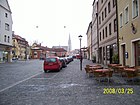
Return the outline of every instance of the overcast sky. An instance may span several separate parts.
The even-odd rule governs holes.
[[[78,36],[81,35],[83,36],[82,43],[82,47],[87,46],[87,40],[86,42],[87,37],[86,35],[87,29],[92,17],[92,6],[93,0],[8,0],[12,12],[13,26],[13,31],[15,31],[15,34],[19,35],[26,39],[29,43],[30,44],[34,42],[35,40],[42,44],[42,45],[50,47],[55,46],[61,45],[62,46],[67,46],[68,44],[69,33],[71,37],[72,47],[72,49],[80,48],[79,47],[79,41]],[[66,26],[66,28],[63,27]]]

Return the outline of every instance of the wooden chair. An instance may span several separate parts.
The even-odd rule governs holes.
[[[134,72],[130,71],[126,71],[126,76],[127,80],[130,80],[130,78],[133,82],[134,78],[136,78],[138,76],[138,72],[136,71]]]
[[[93,70],[93,74],[96,80],[99,80],[100,83],[101,79],[106,77],[106,74],[102,72],[99,72],[95,70],[94,72]]]
[[[110,79],[113,75],[113,70],[111,69],[107,72],[106,71],[106,76],[108,79],[108,83],[110,80]]]
[[[91,70],[89,65],[86,65],[85,69],[86,73],[86,75],[87,73],[90,78],[90,74],[93,74],[92,68]]]

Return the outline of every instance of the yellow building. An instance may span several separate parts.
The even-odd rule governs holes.
[[[18,35],[13,34],[13,39],[12,37],[13,41],[13,46],[12,50],[13,58],[12,56],[13,60],[16,59],[20,60],[24,60],[29,58],[29,47],[28,43],[25,39]]]
[[[117,8],[118,14],[118,26],[119,42],[119,51],[120,63],[124,65],[135,66],[140,66],[140,0],[117,0],[118,10]]]

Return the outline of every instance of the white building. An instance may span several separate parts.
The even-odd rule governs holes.
[[[12,19],[11,12],[12,14],[10,7],[8,3],[8,0],[0,0],[0,62],[11,62],[12,60],[12,56],[11,58],[12,52]]]
[[[96,58],[96,62],[100,62],[98,61],[99,59],[98,60],[99,54],[99,50],[98,52],[99,48],[98,50],[99,45],[98,38],[98,20],[97,22],[98,16],[97,18],[98,14],[98,9],[97,11],[98,7],[97,8],[98,4],[97,6],[97,0],[94,0],[93,3],[92,7],[93,5],[92,15],[92,28],[91,32],[92,30],[92,35],[91,36],[92,40],[91,45],[92,43],[91,48],[92,49],[91,52],[92,50],[91,57],[92,55],[92,59],[93,61],[93,56],[97,57]]]

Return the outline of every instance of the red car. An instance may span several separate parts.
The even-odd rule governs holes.
[[[59,59],[59,57],[51,56],[44,59],[44,72],[50,71],[52,70],[56,71],[54,70],[59,71],[62,69],[62,64]]]

